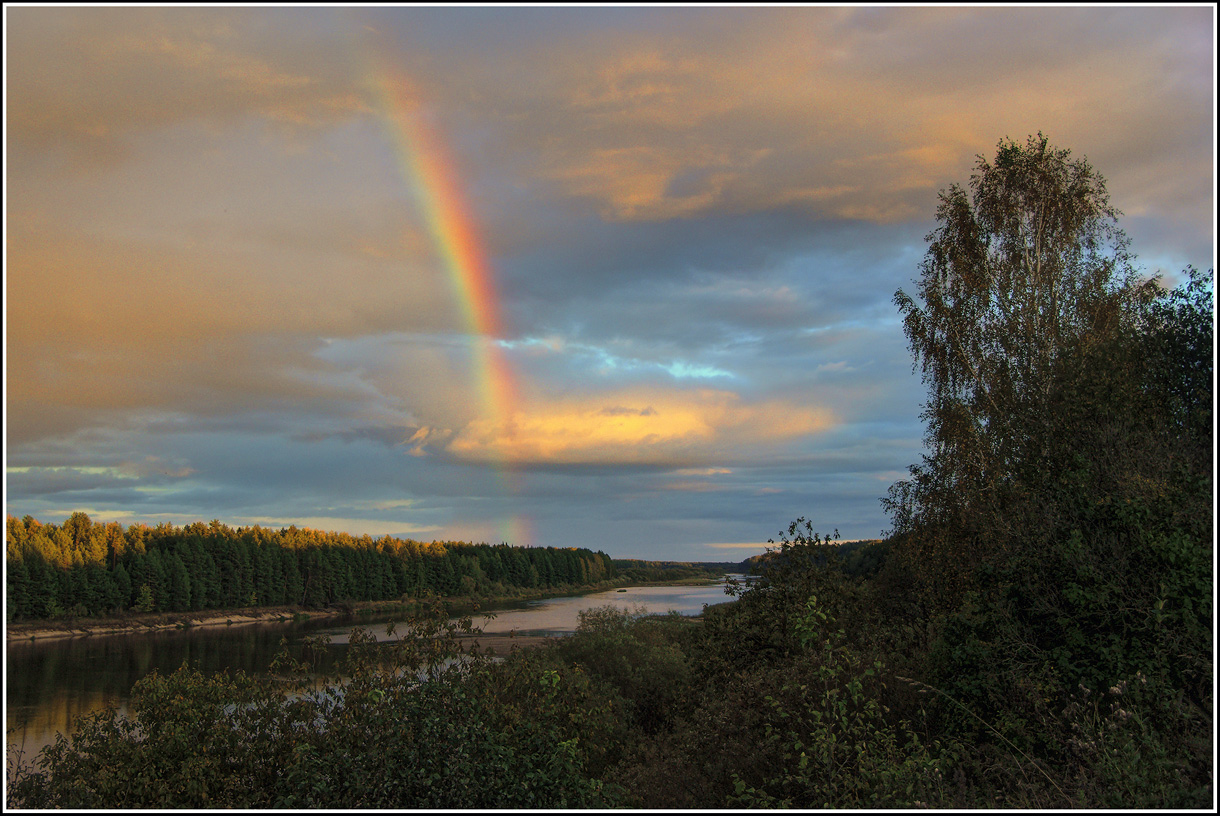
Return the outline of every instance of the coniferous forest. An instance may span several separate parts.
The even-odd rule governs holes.
[[[61,525],[43,524],[31,518],[7,520],[6,616],[12,621],[139,612],[178,612],[283,605],[317,608],[363,601],[382,601],[433,594],[444,596],[498,596],[514,590],[589,586],[613,577],[616,569],[608,555],[581,548],[526,548],[458,542],[423,543],[386,536],[377,539],[291,527],[276,531],[256,526],[233,529],[216,521],[183,526],[94,524],[85,513],[75,513]]]
[[[500,659],[460,649],[473,621],[450,622],[443,610],[402,623],[395,641],[354,636],[344,668],[319,684],[306,661],[285,653],[273,676],[205,675],[189,668],[139,681],[127,713],[89,716],[10,783],[8,803],[30,807],[461,808],[1214,808],[1214,285],[1212,275],[1188,268],[1183,285],[1167,290],[1138,271],[1099,173],[1040,135],[1022,143],[1002,141],[993,160],[981,157],[967,186],[943,190],[914,292],[894,296],[915,363],[927,386],[925,455],[883,499],[893,525],[883,541],[844,545],[803,518],[784,525],[770,554],[753,562],[758,578],[696,620],[672,616],[634,617],[609,608],[585,611],[577,634]],[[291,540],[289,534],[193,528],[143,540],[141,557],[76,534],[71,521],[51,534],[52,554],[22,559],[27,583],[65,580],[55,602],[90,609],[91,576],[126,572],[125,604],[139,603],[147,585],[153,605],[224,602],[229,592],[324,601],[333,593],[372,592],[373,575],[402,592],[450,563],[441,581],[575,580],[579,570],[611,569],[604,555],[573,550],[563,574],[493,547],[501,572],[475,547],[446,560]],[[209,575],[197,559],[211,560],[219,583],[197,587],[173,575]],[[92,548],[75,566],[77,540]]]

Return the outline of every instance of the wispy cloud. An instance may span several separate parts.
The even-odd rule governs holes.
[[[69,149],[77,160],[94,165],[134,158],[133,140],[150,131],[192,121],[230,123],[251,114],[285,125],[319,127],[371,110],[340,59],[317,60],[303,41],[297,48],[268,47],[264,26],[276,24],[259,10],[232,10],[97,8],[86,11],[16,8],[7,11],[8,23],[22,32],[9,40],[9,83],[7,96],[9,136],[23,151]]]
[[[260,526],[276,528],[295,526],[334,532],[346,533],[357,536],[365,535],[376,536],[391,534],[433,534],[441,529],[435,525],[419,525],[378,519],[374,520],[358,517],[313,516],[289,517],[263,516],[245,516],[237,518],[236,523],[246,526]]]

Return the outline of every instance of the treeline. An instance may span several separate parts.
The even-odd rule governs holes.
[[[650,582],[721,578],[727,573],[740,573],[745,571],[745,562],[694,562],[654,561],[634,559],[613,559],[613,565],[619,576],[633,582]]]
[[[782,549],[770,549],[766,552],[746,559],[740,566],[739,572],[750,574],[759,574],[766,568],[774,569],[796,558],[801,559],[801,567],[821,567],[833,562],[838,569],[852,576],[869,577],[879,572],[894,543],[888,539],[867,539],[839,542],[836,530],[833,535],[819,542],[818,546],[804,549],[799,553]]]
[[[443,596],[501,595],[522,589],[590,586],[616,576],[612,560],[603,553],[581,548],[526,548],[458,542],[422,542],[385,536],[376,539],[302,528],[229,527],[217,521],[182,526],[94,524],[85,513],[75,513],[61,525],[8,517],[6,536],[6,611],[10,621],[137,612],[181,612],[243,607],[294,605],[317,608],[358,601],[382,601],[432,593]]]

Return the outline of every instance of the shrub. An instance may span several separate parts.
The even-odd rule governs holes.
[[[346,660],[336,676],[312,680],[307,664],[284,653],[271,676],[205,676],[186,665],[169,676],[150,675],[136,684],[129,715],[105,712],[80,720],[71,741],[62,736],[42,753],[42,769],[23,769],[10,788],[10,805],[46,808],[140,807],[339,808],[586,808],[615,804],[618,789],[586,773],[591,754],[583,740],[606,730],[614,711],[593,695],[587,678],[577,669],[522,672],[517,664],[496,665],[480,652],[461,652],[459,638],[474,633],[470,623],[451,624],[433,609],[433,616],[410,625],[398,639],[380,645],[368,632],[353,630]]]

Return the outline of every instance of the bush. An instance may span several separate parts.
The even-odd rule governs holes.
[[[251,808],[588,808],[615,804],[618,790],[587,773],[591,755],[584,738],[608,730],[614,711],[591,693],[591,685],[578,669],[522,672],[517,664],[497,665],[480,653],[461,653],[457,638],[475,631],[468,625],[446,624],[442,615],[415,623],[399,639],[379,645],[369,633],[354,629],[341,674],[315,682],[308,677],[309,665],[284,654],[277,665],[277,676],[205,676],[187,666],[164,678],[155,673],[137,683],[128,716],[105,712],[80,720],[71,741],[61,737],[41,754],[42,769],[22,769],[10,787],[10,805],[45,808],[226,807]]]
[[[604,685],[612,695],[623,701],[625,712],[633,726],[646,733],[653,733],[668,727],[684,698],[690,675],[686,654],[671,637],[685,625],[681,619],[665,622],[647,618],[634,621],[632,614],[610,606],[580,612],[580,623],[575,634],[552,645],[554,659],[564,664],[579,667],[597,684]],[[637,608],[634,615],[644,612]]]

